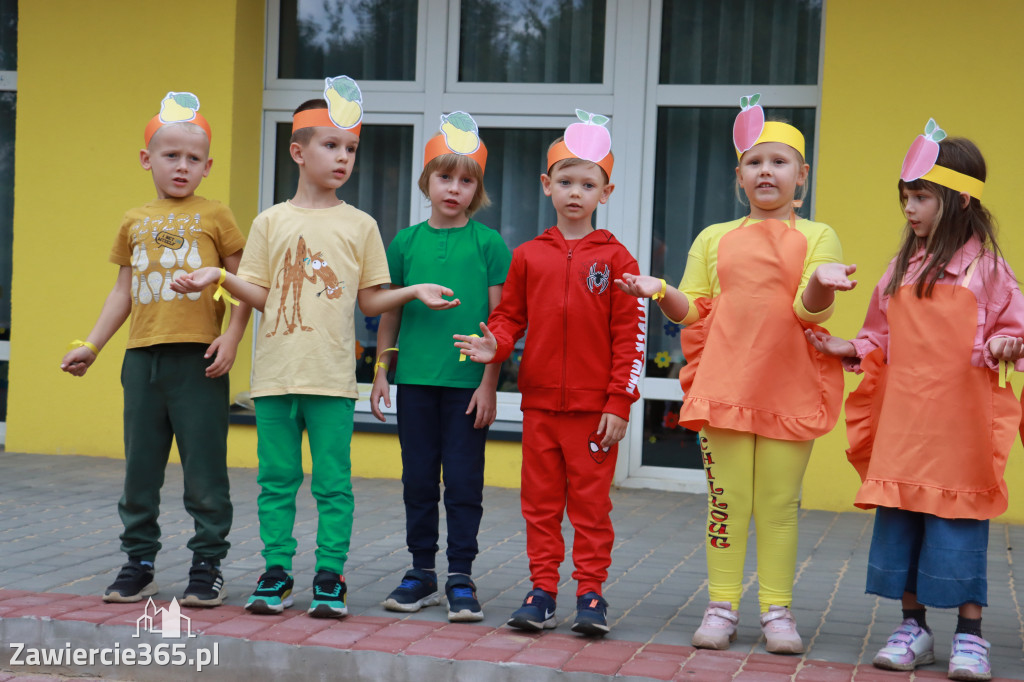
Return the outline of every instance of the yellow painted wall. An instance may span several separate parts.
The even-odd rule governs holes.
[[[132,0],[19,2],[19,56],[15,183],[13,307],[7,449],[25,452],[122,455],[120,365],[127,336],[127,325],[112,339],[84,379],[61,373],[58,364],[70,340],[88,335],[118,270],[107,258],[125,209],[156,198],[151,176],[139,167],[143,128],[168,90],[196,92],[213,129],[211,174],[199,187],[199,194],[228,203],[245,232],[257,212],[264,39],[264,0],[178,0],[160,5]],[[249,353],[244,352],[232,373],[233,389],[247,386]]]
[[[840,337],[857,334],[873,288],[897,248],[903,223],[896,187],[902,160],[909,145],[931,116],[951,135],[972,138],[984,152],[989,170],[983,202],[1003,224],[999,244],[1019,277],[1024,275],[1024,233],[1015,224],[1024,211],[1024,195],[1016,184],[1022,147],[1020,131],[1024,94],[1017,71],[1024,58],[1019,28],[1024,22],[1024,3],[1014,0],[978,0],[968,4],[955,0],[827,0],[816,209],[816,218],[836,227],[848,262],[858,264],[859,288],[841,297],[837,313],[827,326]],[[860,479],[845,461],[846,433],[841,426],[817,442],[804,483],[804,505],[812,508],[849,510]],[[1007,475],[1011,505],[1003,520],[1024,522],[1024,454],[1018,441],[1011,455]],[[847,375],[847,391],[854,389],[860,379]],[[1015,388],[1020,389],[1024,378],[1017,376]]]

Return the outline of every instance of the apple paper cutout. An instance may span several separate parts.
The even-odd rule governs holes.
[[[598,114],[592,114],[576,108],[576,114],[581,122],[574,123],[567,127],[564,134],[564,141],[568,150],[578,158],[597,163],[604,159],[611,150],[611,141],[610,134],[604,124],[610,121],[608,117]]]

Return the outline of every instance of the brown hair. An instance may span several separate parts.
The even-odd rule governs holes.
[[[484,173],[479,164],[473,159],[464,155],[453,153],[439,155],[429,161],[425,166],[418,181],[418,186],[425,197],[429,198],[429,179],[432,173],[448,174],[458,172],[474,177],[478,182],[475,194],[466,211],[467,216],[471,216],[479,210],[485,208],[491,204],[483,182]]]
[[[558,161],[548,168],[546,173],[550,175],[553,170],[588,164],[592,164],[598,167],[606,184],[608,184],[610,180],[604,169],[599,165],[593,162],[584,159],[576,158],[567,158]],[[559,136],[548,146],[548,151],[560,142],[564,140],[564,136]],[[609,152],[614,162],[614,154],[609,151]]]
[[[923,268],[916,276],[915,294],[920,298],[930,296],[936,282],[943,274],[953,256],[973,237],[977,237],[983,246],[999,257],[994,264],[994,271],[998,269],[1002,254],[997,244],[995,219],[976,197],[971,196],[965,208],[962,204],[960,192],[923,179],[898,182],[899,197],[901,208],[906,206],[904,190],[924,190],[936,196],[939,208],[934,227],[927,238],[917,238],[908,221],[905,226],[901,245],[896,257],[892,278],[887,285],[884,293],[891,296],[901,287],[908,271],[911,258],[923,247],[926,255]],[[939,153],[936,164],[975,178],[984,182],[987,174],[986,164],[978,147],[967,138],[946,138],[939,143]]]
[[[302,128],[293,132],[290,140],[290,144],[297,143],[304,147],[308,144],[314,133],[314,128],[313,127]],[[328,103],[323,99],[311,99],[304,102],[297,107],[293,113],[293,116],[303,111],[317,109],[328,109]]]

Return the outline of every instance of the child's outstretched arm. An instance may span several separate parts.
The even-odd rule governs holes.
[[[667,285],[665,280],[643,275],[634,275],[630,273],[624,273],[621,279],[614,279],[615,284],[624,292],[634,297],[641,298],[651,298],[658,296],[657,303],[663,314],[669,319],[674,321],[683,320],[689,311],[689,300],[678,288]]]
[[[825,310],[831,306],[835,298],[835,292],[852,290],[857,285],[857,280],[852,280],[848,277],[856,271],[856,265],[845,265],[841,263],[825,263],[818,266],[810,278],[802,296],[803,307],[810,313],[817,313]]]
[[[495,357],[497,349],[497,340],[485,323],[481,322],[480,327],[482,333],[480,336],[452,335],[456,342],[455,347],[459,348],[462,354],[467,356],[473,361],[483,364],[490,363]]]
[[[400,307],[383,313],[378,326],[377,339],[377,355],[375,364],[374,375],[370,398],[371,414],[380,421],[385,422],[386,418],[380,408],[380,400],[383,399],[386,407],[391,408],[390,389],[387,374],[394,351],[385,356],[385,350],[393,348],[397,340],[401,325],[402,309]]]
[[[128,266],[120,266],[115,284],[106,299],[96,322],[85,341],[95,346],[96,352],[84,345],[70,350],[63,356],[60,367],[64,371],[75,376],[83,376],[96,359],[98,353],[130,315],[132,305],[131,288],[132,268]]]
[[[417,298],[432,310],[442,310],[457,307],[461,303],[457,298],[449,300],[444,296],[453,296],[454,292],[450,289],[441,285],[427,283],[393,289],[383,289],[381,285],[367,287],[359,290],[357,296],[359,306],[364,315],[371,317],[379,315],[386,311],[405,304]]]
[[[224,375],[232,368],[237,352],[237,347],[243,335],[251,313],[251,306],[247,303],[241,302],[236,306],[228,306],[229,321],[228,328],[210,344],[204,356],[208,359],[214,357],[213,362],[206,368],[205,375],[209,378],[215,378]],[[237,272],[238,266],[241,260],[242,250],[223,258],[224,269],[233,274]]]
[[[171,289],[179,293],[186,293],[199,292],[207,287],[218,283],[231,294],[250,306],[262,312],[270,289],[246,281],[225,269],[209,266],[178,276],[171,284]]]
[[[479,429],[491,426],[496,418],[496,392],[501,366],[498,362],[486,365],[480,384],[474,392],[466,412],[467,416],[475,412],[474,428]],[[488,286],[489,312],[493,312],[501,300],[502,284]]]
[[[839,357],[857,357],[856,349],[851,341],[822,332],[809,329],[805,329],[805,335],[808,341],[815,349],[824,354]]]

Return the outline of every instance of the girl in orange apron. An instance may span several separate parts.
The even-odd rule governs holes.
[[[863,329],[852,342],[817,332],[806,333],[816,350],[843,358],[848,369],[865,373],[865,378],[846,402],[850,460],[863,480],[854,505],[877,510],[868,564],[867,592],[902,601],[904,619],[872,661],[880,669],[909,670],[934,661],[934,641],[925,619],[926,606],[960,609],[949,665],[951,680],[990,680],[989,643],[981,637],[981,613],[987,599],[986,564],[989,520],[1007,509],[1007,491],[1002,471],[1020,422],[1021,406],[1005,381],[1007,366],[1024,356],[1024,300],[1011,269],[1000,257],[990,214],[980,203],[986,172],[983,156],[971,141],[949,137],[930,120],[924,135],[915,140],[905,160],[898,188],[907,221],[902,246],[874,292]]]
[[[687,364],[679,375],[685,398],[678,423],[699,433],[709,492],[706,548],[709,576],[709,605],[691,643],[701,648],[724,649],[735,639],[750,518],[756,522],[760,612],[766,650],[773,653],[801,653],[804,649],[790,609],[797,547],[797,515],[801,483],[814,439],[830,430],[837,420],[842,396],[841,363],[807,345],[803,333],[831,316],[835,291],[852,289],[854,266],[841,265],[841,248],[835,232],[827,225],[797,218],[794,211],[796,191],[805,185],[809,168],[803,159],[804,137],[793,125],[765,119],[756,95],[744,98],[734,126],[734,142],[738,155],[737,179],[751,205],[746,218],[705,228],[693,243],[679,289],[668,287],[662,278],[624,276],[619,286],[632,295],[653,298],[668,318],[687,325],[680,337]]]

